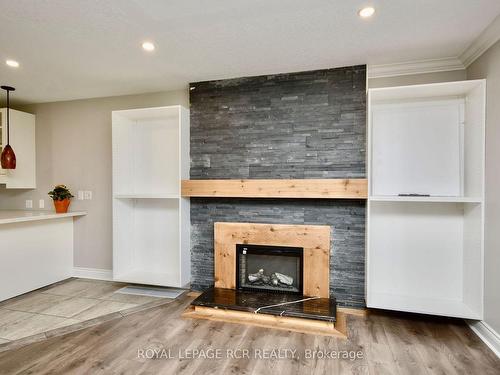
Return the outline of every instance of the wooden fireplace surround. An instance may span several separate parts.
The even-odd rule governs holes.
[[[330,227],[322,225],[290,225],[268,224],[238,223],[217,222],[214,226],[215,260],[215,287],[232,289],[236,289],[236,244],[270,245],[300,247],[304,248],[303,259],[303,295],[311,297],[315,296],[329,299],[329,279]]]

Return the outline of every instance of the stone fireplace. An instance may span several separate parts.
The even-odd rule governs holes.
[[[190,180],[212,183],[218,181],[219,185],[214,190],[227,192],[231,186],[241,187],[241,181],[287,179],[300,183],[312,179],[366,178],[366,65],[341,68],[191,83],[189,92],[190,100]],[[247,189],[244,195],[218,196],[192,195],[190,212],[191,226],[191,285],[194,290],[203,291],[214,286],[214,222],[233,222],[311,225],[329,225],[332,232],[330,250],[335,256],[331,257],[329,271],[330,295],[334,295],[342,306],[365,307],[365,200],[355,199],[276,198],[263,198],[261,189],[266,192],[271,182],[253,187],[260,193],[253,197]],[[273,186],[273,191],[284,190],[282,184]]]
[[[193,301],[182,316],[197,318],[234,322],[296,331],[345,337],[345,316],[337,313],[336,299],[329,294],[330,235],[331,227],[322,225],[290,225],[216,222],[214,226],[215,287],[206,290]]]
[[[272,324],[285,326],[289,330],[295,330],[302,322],[280,319],[285,316],[307,318],[302,320],[323,319],[322,323],[332,324],[337,299],[342,306],[364,306],[365,238],[365,201],[352,197],[345,199],[323,199],[326,188],[320,191],[320,197],[288,195],[291,188],[296,190],[295,180],[309,192],[313,179],[356,179],[365,177],[366,145],[366,65],[344,68],[190,83],[190,180],[208,184],[209,195],[191,194],[191,287],[203,293],[192,307],[195,317],[249,322],[253,321],[258,325]],[[237,245],[298,247],[303,249],[302,293],[276,293],[239,289]],[[286,274],[291,271],[269,270],[267,266],[250,271],[272,277],[276,272]],[[271,187],[274,194],[264,195]]]

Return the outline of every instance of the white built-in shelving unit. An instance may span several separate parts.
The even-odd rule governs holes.
[[[189,179],[189,113],[187,109],[179,105],[173,106],[116,111],[112,113],[113,167],[113,279],[117,281],[163,286],[185,287],[190,282],[189,209],[189,198],[180,197],[180,179]]]
[[[367,219],[367,307],[476,319],[483,317],[483,260],[485,105],[485,80],[469,81],[373,89],[368,91],[368,169],[369,191]],[[418,194],[418,196],[400,196],[400,194]]]

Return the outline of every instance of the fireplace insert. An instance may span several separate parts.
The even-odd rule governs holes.
[[[303,248],[297,247],[272,246],[243,244],[236,244],[236,251],[237,256],[236,263],[237,289],[244,290],[255,290],[271,292],[299,294],[303,294]]]

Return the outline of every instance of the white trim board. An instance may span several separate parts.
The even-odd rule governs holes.
[[[466,322],[475,334],[495,353],[498,358],[500,358],[500,334],[496,332],[493,328],[483,321],[471,321],[467,320]]]
[[[104,269],[100,269],[80,267],[73,267],[73,277],[92,279],[108,281],[113,281],[112,274],[112,270]]]

